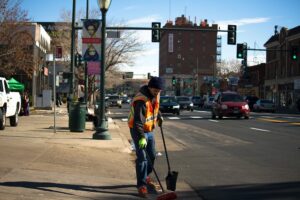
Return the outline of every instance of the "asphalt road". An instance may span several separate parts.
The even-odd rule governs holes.
[[[251,113],[250,120],[230,118],[211,120],[211,115],[209,111],[193,111],[195,112],[183,111],[180,116],[174,115],[164,115],[164,124],[163,128],[168,147],[176,144],[182,148],[171,149],[169,155],[173,169],[179,172],[179,178],[185,181],[195,189],[200,197],[207,200],[214,200],[253,199],[257,200],[268,199],[285,199],[292,200],[300,199],[300,116],[296,115],[269,113]],[[111,117],[122,120],[125,119],[128,113],[128,106],[125,106],[121,109],[111,109]],[[161,174],[166,171],[166,166],[163,155],[157,158],[156,166]]]

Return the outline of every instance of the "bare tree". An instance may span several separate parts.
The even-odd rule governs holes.
[[[218,77],[223,78],[228,78],[230,76],[239,76],[241,71],[241,63],[237,60],[231,59],[233,60],[225,61],[227,60],[222,60],[217,66],[217,73]]]
[[[34,65],[32,57],[32,49],[33,39],[29,32],[24,28],[29,20],[28,16],[27,11],[21,9],[20,5],[22,0],[0,0],[0,58],[0,73],[5,76],[10,76],[17,73],[21,73],[26,74],[29,78],[32,74]]]
[[[139,39],[138,39],[137,35],[135,31],[120,31],[120,38],[108,38],[106,42],[106,58],[105,62],[106,80],[106,87],[111,88],[120,86],[124,82],[121,75],[120,68],[124,65],[129,65],[129,66],[133,65],[134,61],[136,55],[143,50],[143,46]],[[72,13],[70,11],[63,9],[60,15],[62,21],[66,22],[70,22]],[[100,13],[99,9],[91,9],[89,13],[89,19],[100,19]],[[85,13],[83,9],[80,9],[76,14],[76,18],[77,24],[81,24],[81,19],[85,19]],[[92,94],[93,92],[91,88],[93,88],[91,83],[93,83],[95,79],[95,76],[89,76],[89,94]],[[82,75],[83,69],[78,69],[77,72],[81,72],[79,77],[78,75],[75,76],[79,79],[82,79]],[[80,41],[77,47],[78,53],[80,50]],[[70,37],[69,39],[64,38],[64,40],[70,41]],[[80,38],[80,31],[78,34],[78,38]],[[108,24],[113,24],[112,22],[108,22]]]

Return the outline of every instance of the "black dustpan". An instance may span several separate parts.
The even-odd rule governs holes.
[[[164,146],[166,158],[168,166],[168,174],[165,179],[166,181],[167,189],[173,191],[177,190],[176,189],[176,185],[177,181],[178,173],[177,171],[171,171],[170,166],[167,150],[164,137],[163,130],[161,126],[160,128],[161,132]]]
[[[176,189],[176,185],[178,174],[178,172],[176,171],[169,171],[168,174],[165,179],[166,181],[167,189],[173,191],[177,190]]]

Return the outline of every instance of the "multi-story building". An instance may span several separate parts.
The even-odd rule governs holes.
[[[290,107],[290,108],[294,106],[297,99],[300,98],[300,61],[299,57],[300,45],[300,25],[291,29],[281,28],[280,32],[277,31],[277,27],[275,27],[275,33],[264,45],[267,49],[266,62],[265,79],[265,86],[266,98],[274,100],[277,106]],[[298,58],[294,59],[292,57],[292,51],[295,47],[298,51]]]
[[[172,21],[167,21],[163,28],[183,28],[187,30],[164,30],[161,34],[159,54],[159,75],[163,77],[166,81],[166,94],[175,95],[195,95],[200,94],[200,88],[203,83],[205,78],[213,78],[216,73],[216,62],[217,58],[220,54],[220,51],[217,51],[217,47],[220,47],[220,42],[217,46],[217,35],[218,25],[216,24],[208,25],[207,20],[201,21],[200,26],[192,22],[183,15],[181,17],[177,17],[174,25]]]

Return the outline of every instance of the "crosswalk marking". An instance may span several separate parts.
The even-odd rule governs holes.
[[[190,118],[195,119],[202,119],[204,117],[198,116],[190,116]]]
[[[181,119],[178,117],[168,117],[168,119]]]

